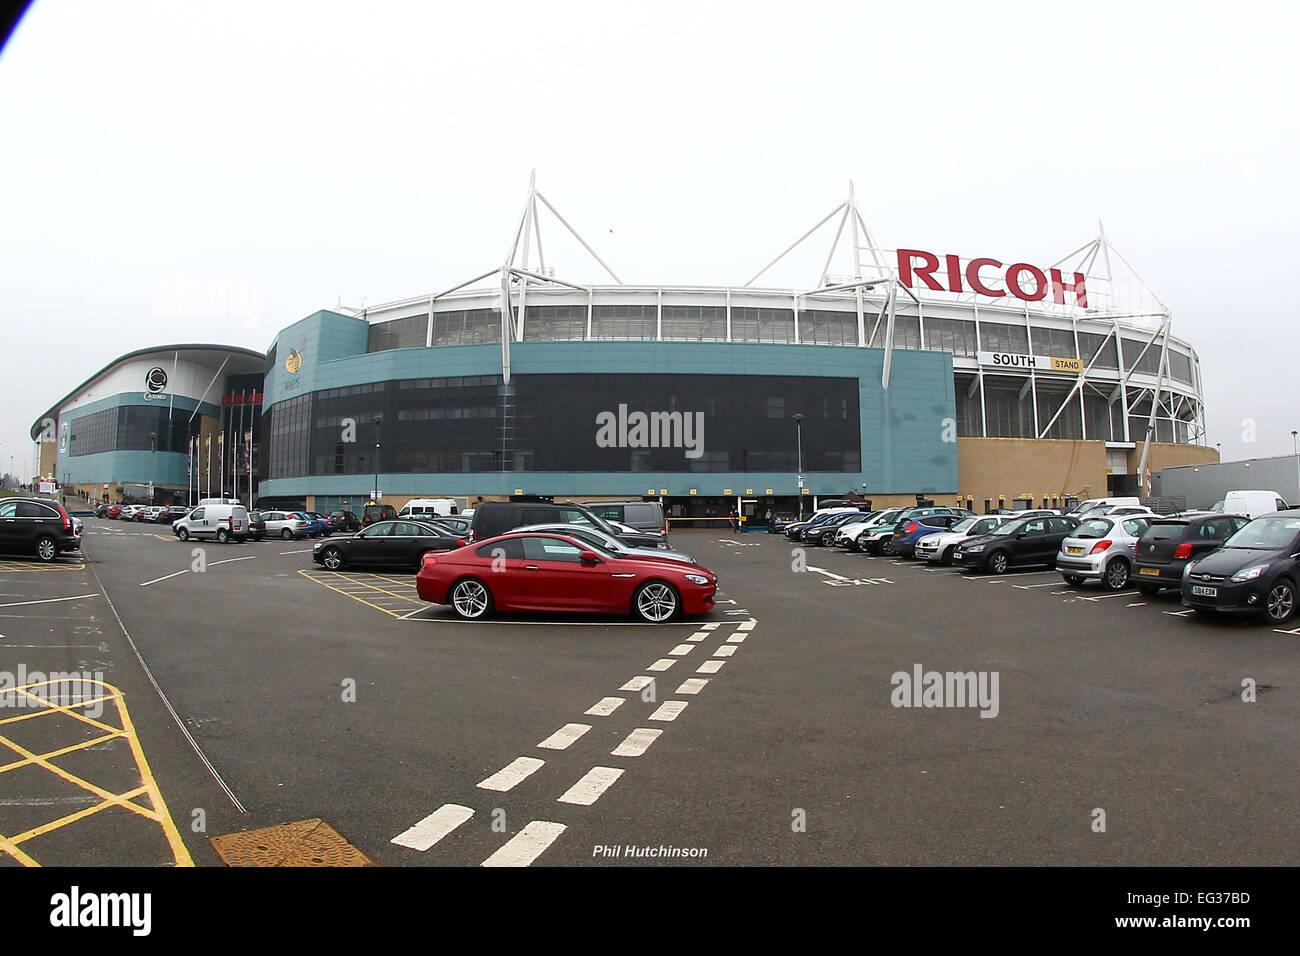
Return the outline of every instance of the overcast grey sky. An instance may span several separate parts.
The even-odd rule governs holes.
[[[1090,3],[1086,4],[682,3],[163,3],[38,0],[0,58],[0,182],[0,300],[5,335],[0,377],[0,464],[31,459],[30,422],[91,373],[131,349],[172,342],[217,342],[265,350],[278,329],[324,306],[384,301],[438,291],[501,264],[535,166],[539,187],[627,282],[739,284],[841,201],[852,178],[864,216],[882,245],[1049,264],[1094,236],[1100,218],[1111,240],[1174,312],[1173,333],[1196,346],[1204,364],[1209,433],[1227,458],[1288,453],[1297,427],[1296,222],[1300,222],[1295,4]],[[167,294],[188,282],[216,283],[253,298],[257,320],[168,313]],[[549,228],[547,254],[561,276],[598,281],[597,267]],[[808,287],[829,245],[821,243],[764,278],[763,285]],[[1255,419],[1257,442],[1243,442],[1243,419]]]

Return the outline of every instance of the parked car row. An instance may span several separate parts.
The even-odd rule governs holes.
[[[9,555],[34,556],[43,563],[53,562],[60,554],[79,551],[81,545],[79,524],[56,500],[43,498],[7,497],[0,500],[0,554]]]

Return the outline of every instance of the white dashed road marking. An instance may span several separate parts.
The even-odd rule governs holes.
[[[655,671],[664,671],[670,668],[676,663],[675,659],[669,658],[662,658],[647,667],[648,670]]]
[[[683,643],[674,647],[669,653],[674,656],[683,656],[690,653],[696,645],[688,643]]]
[[[394,844],[424,852],[472,817],[474,812],[471,808],[453,804],[446,804],[390,841]]]
[[[592,716],[607,716],[612,713],[620,706],[624,703],[625,699],[620,697],[606,697],[583,713]]]
[[[736,630],[741,632],[753,630],[757,622],[753,620],[749,620],[741,623],[737,626]]]
[[[620,687],[619,689],[624,691],[637,692],[642,690],[653,682],[655,678],[643,676],[639,676],[632,679]]]
[[[594,804],[613,783],[625,772],[620,768],[594,767],[558,799],[557,802],[588,806]]]
[[[571,723],[566,725],[537,745],[540,749],[562,750],[566,749],[579,739],[591,729],[590,725]]]
[[[708,683],[708,679],[700,678],[692,678],[685,681],[678,687],[674,693],[679,694],[694,695],[699,693],[704,687]]]
[[[718,622],[703,624],[700,629],[704,631],[711,631],[717,629],[720,625]]]
[[[725,662],[721,660],[710,660],[705,662],[697,669],[696,673],[716,673],[721,669]]]
[[[661,729],[639,728],[630,733],[627,738],[623,741],[610,753],[615,756],[634,757],[642,755],[648,748],[662,733]]]
[[[745,633],[737,633],[727,638],[727,642],[732,644],[743,643],[748,635]]]
[[[737,646],[733,644],[724,644],[715,650],[713,656],[716,657],[728,657],[733,656],[737,649]]]
[[[482,867],[527,867],[550,846],[567,828],[563,824],[541,821],[532,821],[482,863]]]
[[[687,706],[688,702],[682,701],[666,701],[648,718],[651,720],[667,722],[674,721],[684,710]]]
[[[526,757],[519,757],[506,767],[477,784],[478,788],[502,792],[508,791],[521,782],[544,765],[545,761],[536,758]]]

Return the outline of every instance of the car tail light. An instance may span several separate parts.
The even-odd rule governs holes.
[[[71,520],[65,509],[61,506],[59,506],[59,512],[62,517],[64,531],[71,531],[73,527]]]
[[[1089,554],[1096,554],[1106,550],[1114,543],[1110,540],[1101,540],[1094,544]]]
[[[915,532],[919,526],[917,522],[912,522],[904,529],[904,534],[909,534]]]
[[[457,539],[457,547],[462,547],[466,546],[469,542],[465,539]]]
[[[1174,559],[1188,559],[1192,557],[1192,544],[1188,541],[1177,545],[1173,554]]]
[[[436,565],[438,559],[432,554],[426,554],[422,556],[421,567],[426,567]]]

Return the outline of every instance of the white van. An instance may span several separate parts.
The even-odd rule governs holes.
[[[458,513],[458,504],[455,498],[448,497],[437,498],[415,499],[408,501],[398,513],[398,518],[441,517],[445,517]]]
[[[245,506],[238,504],[215,503],[197,506],[186,516],[172,523],[172,532],[184,542],[192,538],[211,538],[223,544],[232,539],[241,542],[247,540],[250,532],[249,516]]]
[[[1260,515],[1288,509],[1288,505],[1276,492],[1265,490],[1233,490],[1226,493],[1222,509],[1225,514],[1241,515],[1252,519]]]

